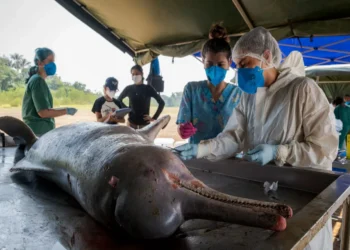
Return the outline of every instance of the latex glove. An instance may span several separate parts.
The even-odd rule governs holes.
[[[187,139],[193,135],[197,132],[197,130],[193,125],[191,122],[187,122],[187,123],[180,124],[179,129],[180,135],[182,139]]]
[[[256,162],[262,164],[260,165],[265,165],[276,158],[277,149],[277,145],[261,144],[252,150],[248,151],[244,158],[245,159],[251,162]]]
[[[174,151],[178,154],[179,154],[180,158],[184,160],[189,160],[197,157],[198,149],[198,145],[196,144],[192,144],[188,143],[183,145],[182,145],[175,148],[174,147]]]
[[[150,122],[155,121],[153,118],[148,115],[144,115],[143,118],[144,116],[144,120]]]
[[[78,110],[75,108],[66,108],[66,111],[67,115],[73,115],[71,116],[75,115],[75,114]]]

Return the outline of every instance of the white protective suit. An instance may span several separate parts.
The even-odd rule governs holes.
[[[287,68],[287,63],[281,64],[281,71],[275,83],[268,88],[264,87],[258,89],[256,94],[243,93],[239,104],[233,112],[223,132],[213,139],[201,142],[198,147],[198,158],[204,157],[210,160],[217,160],[232,157],[235,153],[255,148],[260,144],[269,144],[278,145],[276,164],[281,166],[287,163],[293,166],[319,168],[326,170],[331,170],[333,160],[337,157],[338,137],[335,127],[335,117],[323,92],[312,79],[304,77],[302,67],[304,67],[302,60],[294,60],[287,61],[298,63]],[[308,250],[333,250],[331,218],[326,224],[304,249]],[[302,57],[294,54],[293,56]]]
[[[338,137],[334,124],[334,115],[323,92],[312,79],[291,74],[289,69],[284,69],[279,75],[275,83],[268,88],[264,87],[258,89],[256,94],[243,93],[240,102],[231,116],[223,132],[213,139],[201,142],[198,147],[198,158],[206,157],[210,160],[218,160],[233,157],[235,153],[252,149],[261,144],[279,145],[277,150],[276,165],[281,166],[287,164],[294,166],[320,168],[326,170],[331,170],[333,160],[337,157]]]

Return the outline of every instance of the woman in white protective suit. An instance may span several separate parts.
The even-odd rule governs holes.
[[[338,139],[334,124],[334,115],[330,108],[326,96],[313,80],[304,76],[304,70],[300,67],[290,67],[280,70],[281,52],[277,42],[265,28],[258,27],[243,35],[234,46],[232,57],[238,68],[237,77],[239,86],[243,91],[240,102],[233,112],[223,132],[213,139],[202,141],[197,145],[186,144],[176,148],[182,158],[186,160],[193,158],[206,158],[213,161],[232,157],[237,153],[243,151],[246,160],[264,165],[272,161],[279,166],[288,165],[293,166],[331,170],[333,160],[337,157]],[[326,250],[332,249],[332,230],[330,219],[321,231],[316,235],[305,249]]]

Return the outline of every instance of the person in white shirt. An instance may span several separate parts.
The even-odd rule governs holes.
[[[243,150],[246,160],[264,165],[272,161],[280,167],[287,164],[292,166],[332,170],[332,162],[337,157],[338,137],[334,124],[334,115],[324,93],[312,79],[293,73],[292,66],[280,70],[281,54],[277,41],[272,37],[271,33],[262,27],[258,27],[245,34],[239,39],[234,48],[232,57],[238,68],[238,85],[243,91],[240,102],[233,112],[223,132],[213,139],[201,141],[198,145],[192,144],[186,144],[176,148],[182,159],[199,158],[206,158],[213,161],[228,158]],[[332,234],[331,221],[329,220],[321,231],[311,240],[306,249],[328,250],[332,248]]]

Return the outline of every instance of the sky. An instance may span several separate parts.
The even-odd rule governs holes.
[[[22,54],[28,60],[33,63],[34,50],[39,47],[47,47],[53,50],[56,56],[57,73],[64,81],[73,82],[78,81],[86,84],[88,89],[101,92],[106,77],[114,76],[118,79],[120,90],[132,83],[129,69],[135,64],[130,56],[123,53],[98,34],[72,15],[53,0],[1,0],[0,5],[0,28],[1,32],[0,47],[0,55],[8,55],[14,53]],[[169,95],[174,92],[181,92],[186,84],[191,81],[198,81],[206,79],[202,63],[192,56],[188,56],[184,58],[175,58],[174,63],[170,57],[159,56],[161,73],[165,82],[165,89],[164,94]],[[226,76],[226,81],[232,80],[234,73],[231,69]],[[144,66],[144,73],[147,78],[149,70],[149,64]]]

